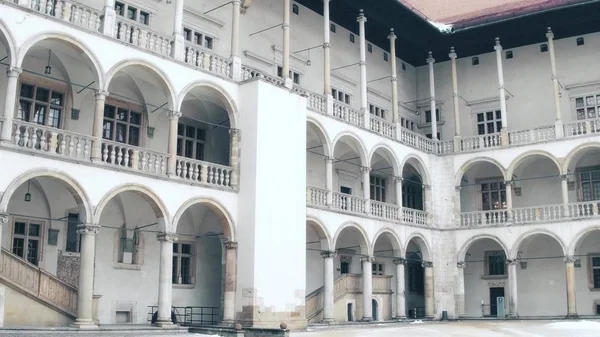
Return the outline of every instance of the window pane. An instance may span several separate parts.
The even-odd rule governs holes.
[[[600,269],[594,269],[593,272],[594,289],[595,288],[600,288]]]
[[[41,226],[40,224],[36,224],[30,223],[29,228],[29,236],[34,236],[39,237],[40,235],[40,230]]]
[[[104,117],[107,118],[114,119],[115,115],[115,107],[110,105],[105,105],[104,113]]]
[[[179,244],[174,243],[173,246],[173,253],[178,253]]]
[[[188,257],[182,257],[181,260],[181,276],[182,284],[189,284],[191,283],[190,274],[190,265],[191,259]]]
[[[184,254],[191,254],[191,245],[189,244],[181,244],[181,253]]]
[[[586,104],[587,106],[594,105],[595,102],[594,97],[595,96],[587,96],[586,99]]]
[[[173,256],[172,267],[172,283],[174,284],[178,284],[177,270],[177,266],[178,258],[175,256]],[[176,246],[175,244],[174,247]]]
[[[61,106],[63,105],[63,94],[61,93],[56,92],[52,92],[51,100],[51,104]]]
[[[495,133],[494,125],[493,121],[492,123],[487,123],[487,132],[488,134],[492,134]]]
[[[595,118],[596,116],[596,111],[595,107],[591,107],[587,108],[587,117],[590,118]]]
[[[131,124],[140,125],[141,123],[141,114],[137,112],[131,111],[130,114],[129,121]]]
[[[482,113],[478,113],[477,116],[477,121],[479,122],[483,122],[484,120],[484,114]]]
[[[20,238],[14,238],[13,240],[13,244],[12,253],[22,258],[24,257],[24,239]]]
[[[183,142],[182,144],[182,139],[177,139],[177,156],[182,156],[183,150],[182,146]]]
[[[59,128],[60,124],[61,114],[61,109],[51,108],[50,107],[49,120],[49,126]]]
[[[180,136],[183,136],[184,134],[184,125],[182,124],[178,124],[177,134]]]
[[[206,137],[206,131],[202,129],[197,129],[197,139],[203,141],[205,141]]]
[[[39,88],[38,86],[36,93],[36,99],[37,101],[48,102],[49,96],[49,90],[43,88]]]
[[[193,138],[195,138],[196,131],[195,127],[190,126],[186,126],[186,137]]]
[[[501,110],[497,110],[496,113],[496,119],[501,119]]]
[[[495,119],[493,117],[493,112],[489,111],[491,112],[487,112],[486,114],[486,118],[487,120],[491,120]]]
[[[205,48],[209,49],[213,49],[213,38],[205,36],[204,45]]]
[[[135,146],[139,146],[139,131],[140,129],[138,127],[130,126],[129,131],[129,135],[128,144]]]
[[[18,234],[25,235],[25,230],[26,224],[23,222],[15,222],[13,232],[14,230],[14,234]]]
[[[133,20],[135,20],[137,10],[134,7],[128,6],[127,11],[127,18]]]
[[[25,84],[21,84],[20,96],[23,97],[29,98],[33,98],[33,94],[34,88],[32,85]]]
[[[68,252],[77,252],[77,240],[78,236],[77,232],[78,218],[78,214],[69,214],[68,217],[67,229],[66,248],[65,250]]]
[[[590,172],[582,172],[581,175],[581,179],[584,180],[590,180],[591,174]]]
[[[123,109],[119,108],[118,111],[117,116],[117,120],[122,121],[127,121],[128,110]]]
[[[502,129],[502,123],[500,122],[496,122],[496,132],[500,132]]]
[[[145,25],[148,25],[149,21],[149,13],[141,11],[140,12],[139,22]]]
[[[20,101],[19,104],[18,108],[17,119],[25,121],[30,121],[30,119],[31,103],[26,101]]]
[[[118,142],[125,143],[126,139],[126,125],[120,123],[116,125],[116,133],[115,138],[114,140]]]
[[[585,109],[577,109],[577,119],[580,120],[585,119]]]
[[[33,264],[37,266],[38,262],[39,240],[28,240],[27,255],[27,261]]]
[[[482,184],[481,187],[482,191],[488,191],[489,187],[489,184]]]
[[[600,257],[596,257],[592,258],[592,265],[595,267],[600,267]]]
[[[576,98],[576,107],[584,107],[584,100],[581,96],[580,98]]]
[[[103,138],[105,139],[112,140],[113,138],[113,125],[111,121],[106,121],[105,119],[103,127]]]
[[[198,160],[204,160],[204,144],[200,143],[197,143],[196,146],[196,155],[195,159]]]
[[[188,158],[193,158],[194,145],[194,141],[190,140],[186,140],[185,143],[185,154],[184,156]]]
[[[45,106],[36,104],[34,110],[34,115],[33,122],[41,125],[45,125],[46,113],[46,108]]]

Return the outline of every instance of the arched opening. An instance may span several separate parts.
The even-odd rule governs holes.
[[[322,310],[324,306],[323,302],[320,296],[323,293],[325,268],[324,263],[324,258],[331,256],[330,251],[331,251],[330,240],[328,233],[322,223],[315,219],[308,219],[306,223],[306,316],[306,320],[310,323],[323,321],[323,314]]]
[[[459,172],[458,185],[460,188],[460,202],[461,224],[466,226],[502,222],[507,220],[508,216],[505,210],[507,206],[506,185],[504,172],[495,161],[477,160],[468,164]]]
[[[4,69],[15,65],[15,50],[14,44],[10,35],[8,35],[8,31],[0,21],[0,63],[3,73]],[[0,92],[6,93],[7,79],[6,75],[1,77],[0,82]],[[0,107],[4,108],[6,96],[4,95],[0,95]],[[4,114],[7,112],[3,112]]]
[[[577,149],[566,157],[564,171],[567,181],[568,199],[569,203],[582,203],[600,200],[600,162],[600,144],[589,144]],[[591,210],[592,206],[591,204],[579,205],[571,209],[571,216],[577,215],[580,216],[592,216]]]
[[[425,184],[426,178],[425,173],[425,169],[421,162],[413,157],[411,157],[405,161],[402,170],[402,207],[419,210],[425,210]]]
[[[576,300],[577,313],[581,316],[594,315],[600,315],[600,297],[597,292],[600,291],[600,251],[598,243],[600,240],[600,229],[597,227],[586,231],[577,236],[575,241],[570,249],[570,254],[573,254],[576,260],[574,264],[575,270],[575,278]]]
[[[391,204],[396,205],[398,202],[397,198],[395,178],[398,177],[398,165],[395,157],[391,150],[385,147],[379,147],[371,154],[370,168],[371,168],[369,181],[370,185],[371,213],[376,216],[395,220],[399,216],[389,210],[393,209],[388,207],[384,204]]]
[[[333,185],[333,205],[335,208],[357,213],[365,213],[365,190],[370,186],[363,186],[363,171],[367,164],[364,148],[358,139],[351,135],[342,135],[334,145],[333,156],[333,174],[334,178]]]
[[[547,155],[543,154],[530,154],[516,161],[507,173],[509,181],[512,181],[512,205],[515,210],[514,215],[514,221],[519,222],[529,221],[536,218],[536,213],[537,209],[528,207],[536,206],[553,205],[558,205],[562,204],[560,169],[555,160]],[[539,216],[543,216],[544,219],[552,219],[560,216],[555,210],[541,208]]]
[[[566,284],[564,255],[566,255],[562,244],[558,242],[556,238],[546,233],[533,233],[525,237],[516,244],[517,249],[512,256],[520,261],[517,267],[517,293],[519,301],[519,316],[565,316],[567,312],[567,298],[565,290]]]
[[[372,299],[372,316],[374,321],[379,321],[380,319],[378,302],[376,299]]]
[[[330,156],[329,143],[323,129],[315,122],[309,120],[307,123],[307,138],[306,142],[307,156],[307,186],[313,187],[324,190],[327,189],[327,183],[326,160]]]
[[[408,241],[406,249],[406,254],[405,277],[406,281],[405,286],[405,296],[407,317],[412,318],[421,318],[426,316],[426,284],[424,262],[428,262],[429,256],[428,249],[424,241],[421,237],[414,237]]]
[[[373,252],[374,260],[372,263],[373,287],[373,294],[377,296],[381,305],[377,307],[373,306],[373,313],[377,312],[381,314],[373,317],[374,320],[388,320],[392,318],[392,308],[398,308],[397,297],[392,295],[397,293],[397,279],[398,275],[397,266],[395,262],[402,257],[401,245],[396,236],[389,231],[385,231],[376,236],[373,247]]]

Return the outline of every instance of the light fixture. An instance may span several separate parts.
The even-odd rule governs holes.
[[[48,62],[44,72],[45,74],[50,75],[51,73],[52,68],[51,68],[50,64],[51,54],[51,50],[49,50]]]
[[[24,201],[26,202],[30,202],[31,200],[30,188],[30,184],[31,180],[28,180],[28,190],[26,194],[25,193]]]
[[[310,57],[310,48],[308,51],[308,58],[306,62],[307,66],[309,66],[309,68],[312,64]]]

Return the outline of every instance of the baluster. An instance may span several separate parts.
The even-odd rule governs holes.
[[[148,46],[146,48],[151,50],[154,51],[155,51],[156,35],[150,32],[146,33],[149,34]]]
[[[106,163],[108,158],[108,145],[104,145],[102,151],[102,161]],[[61,143],[61,149],[62,147],[62,141]]]
[[[95,18],[95,14],[90,10],[86,10],[89,12],[87,16],[88,18],[87,23],[88,21],[86,29],[87,28],[90,29],[93,29],[95,26],[96,19]]]
[[[83,149],[83,158],[86,158],[86,160],[89,156],[89,152],[90,148],[89,143],[86,139],[83,139],[84,144]]]
[[[47,0],[45,6],[45,8],[43,8],[43,12],[46,14],[50,15],[52,12],[53,4],[53,0]],[[42,8],[41,9],[42,11]]]
[[[123,148],[123,160],[122,162],[124,167],[129,167],[130,157],[130,150],[126,149],[128,148]],[[136,167],[135,169],[137,169]]]
[[[81,16],[81,26],[85,28],[86,28],[89,22],[89,12],[83,8],[81,8],[82,13]]]
[[[139,44],[140,32],[141,34],[140,30],[134,27],[131,32],[131,37],[127,39],[129,43],[130,40],[133,45],[137,45]]]
[[[45,152],[47,152],[46,144],[47,146],[47,144],[46,140],[48,135],[51,135],[51,132],[43,131],[45,130],[39,130],[41,131],[40,136],[40,151]]]
[[[181,160],[177,160],[176,169],[176,175],[179,177],[181,177],[182,165]]]
[[[216,179],[215,180],[215,175],[214,168],[212,167],[208,167],[208,183],[210,184],[214,184]]]
[[[154,169],[155,169],[154,173],[159,174],[160,172],[161,164],[161,160],[160,156],[156,155],[155,156]]]
[[[118,147],[117,152],[117,160],[115,164],[118,165],[122,165],[123,161],[123,156],[126,149],[122,147]]]
[[[55,2],[55,6],[53,10],[53,16],[58,17],[56,18],[62,19],[62,15],[63,1],[61,0],[56,0]]]
[[[17,123],[14,127],[13,143],[18,146],[20,146],[21,137],[22,133],[21,128]]]
[[[117,164],[116,162],[117,154],[117,150],[116,146],[112,145],[110,147],[110,163],[113,164]]]
[[[96,13],[95,15],[94,13],[94,30],[96,31],[100,31],[101,24],[101,20],[100,16]]]
[[[74,146],[73,138],[72,136],[68,136],[69,140],[68,151],[67,156],[71,157],[73,152]]]
[[[124,38],[124,41],[128,43],[131,43],[132,39],[132,36],[133,32],[131,31],[135,31],[135,28],[129,26],[128,24],[124,23],[122,24],[126,26]]]
[[[73,23],[77,25],[81,25],[81,8],[77,6],[73,5],[72,10],[74,11],[73,18]]]
[[[140,162],[141,168],[139,169],[143,172],[147,172],[148,160],[148,154],[145,152],[141,152],[140,154],[141,158]]]
[[[37,131],[38,131],[37,127],[32,127],[31,130],[30,142],[31,144],[31,149],[37,149],[38,143],[38,136]]]
[[[193,171],[192,180],[196,181],[198,179],[199,173],[199,169],[198,164],[192,164],[193,166]]]
[[[71,3],[67,2],[65,2],[62,8],[62,20],[67,21],[71,21],[72,5]],[[62,4],[62,1],[61,2]]]

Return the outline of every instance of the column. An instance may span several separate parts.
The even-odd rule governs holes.
[[[400,129],[399,121],[398,100],[397,77],[397,69],[396,46],[396,36],[392,27],[388,38],[390,41],[390,54],[391,76],[392,104],[392,110],[393,122],[396,126],[397,133]]]
[[[401,258],[392,260],[396,266],[396,319],[406,319],[405,296],[405,266],[408,260]]]
[[[77,233],[81,235],[80,258],[80,265],[78,289],[77,304],[77,317],[73,325],[81,329],[89,329],[97,328],[93,320],[92,306],[93,296],[94,270],[95,246],[95,238],[101,226],[89,224],[78,225]]]
[[[513,181],[505,181],[506,205],[507,218],[512,220],[512,210],[513,206],[512,201],[512,189]],[[506,219],[502,219],[500,220],[504,220]]]
[[[323,259],[324,265],[324,280],[323,307],[323,322],[330,323],[334,322],[334,259],[337,254],[335,251],[327,251],[320,253]]]
[[[172,178],[177,175],[176,171],[177,151],[177,141],[178,121],[182,114],[181,112],[175,111],[168,111],[169,123],[169,128],[168,149],[169,159],[168,157],[167,175]]]
[[[425,315],[426,317],[431,318],[434,316],[434,295],[433,272],[433,262],[427,261],[422,261],[422,267],[424,268],[425,282]]]
[[[509,144],[508,140],[507,117],[506,97],[504,79],[503,75],[502,54],[502,47],[499,38],[495,38],[496,43],[494,48],[496,52],[497,66],[499,87],[498,87],[500,99],[501,115],[501,122],[502,126],[501,135],[501,144],[507,148]]]
[[[430,50],[427,60],[426,60],[429,65],[429,69],[430,91],[430,101],[431,117],[432,125],[431,123],[432,137],[433,140],[437,140],[437,120],[436,107],[435,90],[434,67],[435,60],[432,56],[432,52]]]
[[[323,0],[324,10],[323,8],[324,26],[324,41],[323,45],[324,57],[324,94],[326,97],[326,109],[327,114],[332,115],[333,113],[333,99],[331,87],[331,59],[330,55],[331,51],[330,36],[330,13],[329,6],[330,0]]]
[[[465,317],[465,298],[464,275],[464,270],[466,267],[466,261],[459,261],[457,264],[457,271],[455,295],[455,302],[456,318]]]
[[[370,172],[371,168],[369,167],[361,167],[361,169],[363,176],[363,197],[365,200],[365,212],[366,214],[370,214]]]
[[[93,138],[93,142],[91,152],[91,158],[92,162],[98,162],[102,161],[102,150],[103,128],[103,123],[105,104],[106,97],[110,94],[108,93],[110,92],[99,90],[95,92],[95,108],[92,134]]]
[[[9,219],[9,214],[5,213],[0,213],[0,245],[1,247],[2,237],[2,233],[4,225],[5,225],[8,223]],[[4,302],[0,301],[0,305],[4,304],[2,303]],[[0,316],[0,318],[3,318],[3,316]],[[0,326],[1,328],[1,324]]]
[[[284,20],[282,27],[283,29],[283,52],[282,71],[282,75],[284,79],[286,88],[292,88],[292,81],[289,75],[290,67],[289,65],[290,61],[290,10],[291,12],[290,4],[290,0],[284,0],[283,16]]]
[[[459,99],[457,77],[457,67],[456,63],[457,55],[453,46],[451,49],[449,56],[451,60],[452,83],[453,91],[453,96],[454,120],[455,124],[454,143],[455,152],[460,152],[460,122]]]
[[[12,136],[13,120],[15,111],[16,103],[17,89],[18,79],[22,69],[9,66],[6,71],[7,77],[8,76],[3,116],[4,118],[0,135],[0,143],[7,144],[12,143]]]
[[[240,20],[241,0],[232,0],[232,27],[231,48],[232,70],[232,75],[233,79],[237,81],[241,80],[242,76],[241,62],[240,43],[239,39],[240,25]]]
[[[158,307],[157,326],[162,327],[168,327],[173,326],[171,319],[172,291],[172,269],[173,247],[173,242],[177,241],[177,234],[159,233],[156,238],[160,241],[160,254],[159,277]]]
[[[230,149],[231,157],[230,162],[232,169],[232,173],[230,179],[230,183],[231,187],[237,188],[239,186],[240,166],[240,159],[239,155],[240,149],[240,129],[229,128],[230,138]]]
[[[114,37],[114,33],[116,30],[116,21],[115,0],[104,0],[104,14],[102,28],[102,33],[107,36]]]
[[[327,206],[331,206],[332,205],[333,193],[333,159],[327,156],[323,159],[325,159],[326,169],[326,181],[327,197],[327,201],[326,199]]]
[[[454,208],[454,216],[455,222],[457,225],[461,225],[461,215],[460,217],[461,211],[461,186],[455,186]]]
[[[185,40],[183,36],[183,14],[184,0],[175,0],[175,9],[173,27],[173,37],[174,41],[173,48],[173,57],[177,60],[184,61],[185,53]]]
[[[517,264],[520,262],[516,259],[511,260],[507,260],[508,268],[509,290],[509,311],[508,318],[515,318],[515,319],[519,317],[518,312],[517,284]]]
[[[402,211],[403,206],[403,202],[402,185],[403,178],[401,177],[394,177],[396,196],[396,204],[397,204],[399,208],[398,217],[402,222],[403,219],[403,209]]]
[[[560,92],[558,79],[557,75],[556,64],[555,52],[553,38],[554,40],[554,35],[550,27],[548,27],[546,35],[548,42],[548,51],[550,56],[551,66],[554,97],[555,112],[556,112],[555,131],[557,138],[563,138],[563,125],[561,113],[560,102]]]
[[[568,186],[568,175],[564,174],[565,175],[561,175],[561,184],[562,196],[562,200],[564,207],[564,216],[570,216],[569,212],[568,203],[569,205]]]
[[[359,23],[359,35],[360,57],[360,63],[359,61],[360,69],[360,102],[361,106],[360,110],[364,117],[364,126],[366,129],[370,129],[370,114],[368,110],[367,93],[366,54],[366,41],[365,24],[367,20],[362,9],[361,9],[357,18],[357,22]]]
[[[372,263],[375,257],[371,256],[364,256],[360,258],[363,268],[363,321],[373,321],[372,310]]]
[[[223,323],[229,325],[233,325],[235,321],[235,299],[237,275],[236,273],[237,269],[237,251],[238,243],[236,242],[227,241],[224,244],[226,258],[225,271],[224,303],[223,314]]]
[[[576,296],[575,273],[575,268],[574,264],[576,261],[576,257],[572,255],[568,255],[564,257],[566,269],[566,281],[567,303],[567,314],[566,318],[578,318],[576,303]]]

